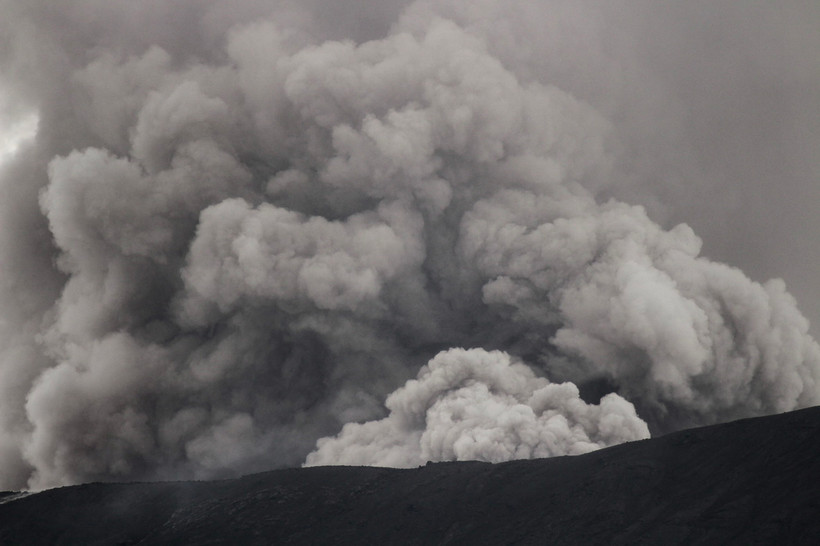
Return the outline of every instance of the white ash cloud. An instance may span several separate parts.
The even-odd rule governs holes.
[[[578,388],[572,383],[555,384],[535,375],[531,368],[498,351],[452,349],[439,354],[420,370],[418,376],[391,394],[384,403],[391,413],[383,420],[346,424],[337,438],[322,438],[306,460],[308,466],[335,464],[410,467],[432,461],[477,460],[491,462],[580,454],[608,446],[649,437],[648,426],[636,414],[633,405],[614,393],[604,396],[598,404],[588,405],[579,396]]]
[[[653,126],[654,108],[669,103],[653,78],[635,99],[636,82],[610,87],[639,65],[640,55],[587,82],[602,52],[578,53],[579,73],[568,70],[574,37],[559,32],[562,22],[589,23],[591,37],[613,32],[597,3],[545,2],[499,14],[496,3],[415,3],[399,17],[399,5],[346,2],[331,10],[340,16],[334,27],[313,4],[192,2],[130,4],[87,1],[68,6],[5,0],[0,65],[12,75],[10,94],[39,111],[39,134],[1,168],[0,272],[0,486],[39,488],[91,480],[214,477],[306,462],[414,465],[429,459],[503,459],[577,453],[674,429],[818,404],[820,349],[809,334],[809,325],[781,280],[755,283],[739,270],[701,257],[701,241],[688,226],[664,227],[649,217],[681,214],[663,203],[683,179],[704,172],[682,141],[674,108]],[[550,20],[555,33],[524,48],[531,14]],[[580,395],[593,383],[614,391],[601,398]],[[362,12],[371,14],[372,26],[356,25]],[[671,178],[652,188],[648,181],[665,173]],[[651,141],[656,148],[635,154],[635,149]]]

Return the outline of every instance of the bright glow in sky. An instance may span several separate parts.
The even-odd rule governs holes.
[[[0,128],[0,165],[4,162],[16,152],[22,142],[35,136],[38,124],[38,116],[33,113],[13,124],[9,127],[4,127]]]

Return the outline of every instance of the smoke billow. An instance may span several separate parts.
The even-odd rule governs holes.
[[[439,354],[419,372],[419,379],[410,381],[388,397],[385,404],[391,415],[379,421],[346,424],[337,438],[320,438],[317,450],[308,455],[306,465],[340,464],[412,467],[430,461],[465,460],[502,461],[584,453],[598,448],[649,437],[647,424],[637,416],[633,405],[614,393],[604,396],[598,405],[587,405],[579,396],[578,388],[572,383],[554,384],[543,378],[536,377],[530,368],[497,351],[453,349]]]
[[[75,2],[69,6],[5,0],[0,56],[9,98],[39,114],[38,136],[2,166],[0,226],[0,486],[38,488],[89,480],[212,477],[288,465],[345,463],[408,466],[431,460],[501,460],[579,453],[677,428],[804,407],[820,402],[820,350],[782,280],[756,283],[735,268],[701,257],[701,241],[687,225],[661,226],[695,205],[668,206],[663,199],[684,195],[683,180],[702,191],[715,177],[688,139],[658,70],[630,50],[631,21],[665,20],[675,14],[646,15],[629,1],[609,28],[608,8],[591,3],[418,2],[407,7],[343,2],[324,15],[313,3],[207,2]],[[603,67],[609,40],[621,65]]]

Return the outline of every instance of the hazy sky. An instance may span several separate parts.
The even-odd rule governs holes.
[[[4,125],[2,133],[0,133],[0,162],[3,162],[17,150],[22,141],[33,137],[36,131],[37,116],[33,114],[21,121]]]

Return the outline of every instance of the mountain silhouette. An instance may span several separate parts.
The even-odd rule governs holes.
[[[278,470],[235,479],[204,482],[92,483],[32,493],[0,493],[0,544],[29,546],[64,544],[111,545],[324,544],[490,544],[815,544],[820,534],[820,406],[800,411],[681,431],[654,439],[628,443],[584,455],[502,463],[458,462],[430,463],[420,468],[326,467]]]

